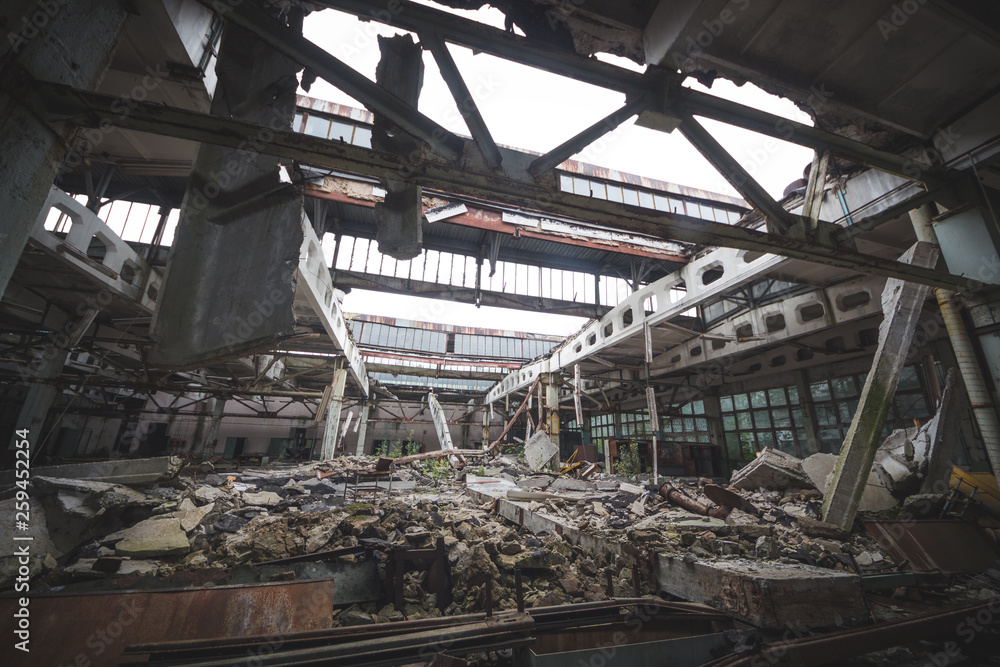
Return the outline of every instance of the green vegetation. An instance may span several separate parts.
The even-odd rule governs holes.
[[[641,471],[641,465],[638,452],[638,443],[632,442],[625,446],[619,447],[619,460],[614,466],[615,475],[616,474],[636,481]]]
[[[404,455],[410,456],[421,452],[422,445],[413,439],[414,430],[411,429],[405,443],[398,438],[394,443],[389,444],[383,440],[375,449],[375,455],[379,457],[398,458]]]
[[[431,478],[439,481],[451,477],[451,466],[446,456],[438,459],[429,459],[424,462],[423,468],[423,472]]]

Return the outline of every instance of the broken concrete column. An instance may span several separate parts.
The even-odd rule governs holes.
[[[355,454],[361,456],[365,454],[368,421],[370,413],[374,408],[374,405],[365,403],[360,408],[361,413],[358,432],[358,438],[356,446]]]
[[[59,168],[80,166],[90,150],[97,149],[106,134],[101,130],[54,129],[38,111],[30,106],[33,79],[49,81],[87,90],[95,90],[106,73],[126,27],[129,11],[125,4],[101,2],[96,0],[45,3],[23,0],[8,0],[4,5],[4,37],[0,43],[0,212],[0,297],[4,293]]]
[[[854,416],[833,472],[833,477],[825,493],[823,509],[823,520],[846,530],[850,530],[879,446],[886,415],[893,400],[900,376],[907,357],[928,287],[895,279],[889,279],[883,291],[882,300],[884,319],[880,328],[879,343]],[[937,248],[925,242],[918,242],[901,257],[900,261],[923,267],[933,267],[939,257]]]
[[[289,130],[295,109],[296,73],[300,67],[239,27],[227,23],[216,68],[218,84],[212,105],[212,114],[258,123],[262,130],[240,150],[202,143],[197,150],[153,323],[153,337],[157,344],[149,356],[152,363],[173,368],[193,367],[212,359],[240,354],[251,349],[274,345],[280,338],[294,332],[293,301],[302,239],[303,200],[300,188],[281,180],[279,158],[261,154],[275,130]]]
[[[45,434],[43,430],[47,417],[59,393],[58,386],[45,382],[33,382],[29,387],[27,395],[19,413],[16,423],[18,429],[27,429],[29,433],[28,439],[32,455],[43,447]],[[61,374],[68,355],[68,349],[54,345],[47,345],[41,353],[41,361],[36,372],[36,379],[47,380],[55,378]]]
[[[331,397],[324,426],[320,460],[328,460],[333,458],[338,438],[340,418],[343,405],[343,399],[346,383],[347,373],[346,369],[339,369],[334,372]]]
[[[921,486],[920,493],[939,493],[949,483],[953,465],[953,458],[958,445],[958,423],[961,416],[958,385],[958,379],[954,369],[949,369],[939,407],[933,419],[928,425],[928,449],[926,453],[927,467]]]
[[[379,179],[386,191],[384,202],[375,205],[377,220],[377,241],[380,252],[400,260],[411,259],[418,256],[422,249],[422,189],[406,182],[409,160],[421,150],[421,143],[379,115],[375,114],[372,142],[373,149],[399,155],[402,159],[399,179]],[[416,108],[423,79],[422,49],[407,34],[391,37],[378,36],[381,58],[376,71],[376,83]]]
[[[204,458],[211,454],[214,450],[226,403],[226,398],[216,398],[214,402],[212,417],[208,431],[201,443],[198,453]]]

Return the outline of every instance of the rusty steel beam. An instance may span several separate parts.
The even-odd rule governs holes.
[[[754,652],[728,656],[702,665],[702,667],[753,667],[757,665],[806,667],[835,664],[840,660],[856,657],[879,650],[921,641],[959,637],[965,639],[965,645],[977,637],[988,642],[995,636],[984,631],[998,623],[997,609],[998,605],[997,597],[987,601],[947,610],[943,612],[878,623],[874,625],[765,644]]]
[[[729,515],[730,509],[716,505],[706,506],[691,498],[684,494],[674,487],[667,483],[665,483],[659,487],[658,493],[661,497],[678,506],[699,515],[723,519]]]
[[[45,665],[81,664],[80,656],[88,658],[87,664],[118,665],[126,645],[160,641],[191,640],[327,630],[331,628],[334,597],[334,581],[329,579],[283,583],[228,585],[200,588],[122,591],[75,594],[59,593],[31,593],[32,636],[30,664]],[[17,604],[16,597],[0,598],[0,609],[9,619]],[[100,641],[101,653],[91,652],[98,643],[95,637],[105,636],[114,625],[117,629],[113,640]],[[269,613],[247,613],[250,609],[265,610]]]
[[[526,170],[532,155],[503,148],[505,166],[499,175],[470,156],[479,155],[471,144],[458,165],[445,162],[431,154],[401,163],[398,156],[238,120],[225,118],[137,101],[128,114],[121,113],[120,98],[83,91],[58,84],[35,81],[33,103],[39,113],[53,122],[68,121],[87,127],[119,127],[200,142],[246,148],[312,165],[377,176],[398,177],[402,171],[410,182],[448,192],[538,211],[548,212],[615,229],[620,229],[663,239],[764,252],[864,273],[968,292],[972,283],[964,277],[868,255],[844,248],[829,248],[804,240],[755,230],[562,192],[553,178],[535,182]]]

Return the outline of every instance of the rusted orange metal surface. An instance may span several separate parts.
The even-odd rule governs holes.
[[[126,646],[139,643],[286,634],[332,628],[333,579],[296,582],[202,588],[72,594],[39,594],[30,596],[30,653],[15,651],[5,665],[46,666],[80,665],[85,666],[117,665]],[[12,615],[17,607],[17,597],[0,597],[0,633],[13,638]]]
[[[995,548],[987,541],[981,528],[972,522],[953,520],[911,520],[907,521],[865,521],[865,528],[896,563],[908,562],[908,570],[920,572],[960,573],[981,571],[991,567],[1000,556]]]

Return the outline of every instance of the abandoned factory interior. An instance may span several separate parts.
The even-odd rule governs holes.
[[[43,667],[279,665],[793,667],[824,665],[930,667],[1000,665],[1000,2],[969,0],[42,0],[3,0],[0,16],[0,663]]]

